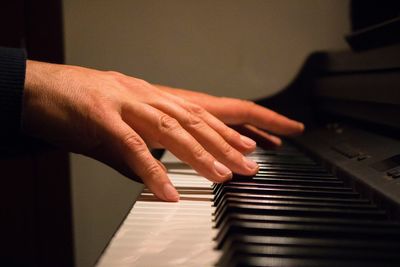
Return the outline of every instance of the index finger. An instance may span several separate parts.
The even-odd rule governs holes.
[[[288,118],[278,113],[249,101],[230,98],[220,98],[220,105],[214,109],[215,115],[223,120],[226,124],[249,124],[272,132],[277,134],[286,135],[293,135],[300,134],[304,129],[304,125],[297,121]]]

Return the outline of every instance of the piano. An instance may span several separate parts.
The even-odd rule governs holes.
[[[156,200],[146,188],[134,203],[112,203],[114,210],[127,210],[123,214],[104,221],[104,230],[96,241],[90,244],[94,252],[80,251],[83,236],[74,233],[78,227],[73,221],[80,216],[72,206],[73,199],[68,154],[35,140],[27,140],[28,144],[18,151],[12,146],[1,149],[1,166],[3,181],[1,194],[5,211],[0,259],[0,266],[91,266],[97,257],[97,267],[148,266],[382,266],[400,266],[400,87],[399,1],[384,1],[387,12],[396,15],[381,22],[380,5],[369,1],[351,1],[354,32],[346,37],[354,51],[336,52],[318,52],[310,55],[294,81],[279,94],[261,99],[256,102],[306,123],[307,129],[304,135],[284,140],[284,145],[278,149],[272,149],[255,135],[260,147],[250,156],[260,164],[260,172],[254,177],[237,177],[225,184],[215,185],[197,174],[166,151],[162,159],[168,168],[169,176],[182,195],[179,203],[166,203]],[[29,0],[16,0],[3,7],[1,19],[4,25],[15,24],[15,29],[0,36],[0,45],[25,48],[32,59],[63,63],[62,13],[60,0],[47,0],[40,3]],[[109,215],[109,207],[102,206],[102,212]]]
[[[400,62],[400,44],[396,43],[372,48],[364,43],[376,35],[376,27],[348,36],[349,42],[365,50],[329,53],[320,51],[309,56],[296,79],[282,92],[274,96],[258,100],[258,103],[305,122],[307,129],[303,135],[285,140],[282,148],[272,149],[260,139],[258,149],[249,156],[260,164],[260,171],[253,177],[234,176],[232,180],[223,184],[212,184],[167,152],[162,159],[168,169],[169,175],[181,195],[180,203],[163,203],[154,198],[148,190],[144,190],[97,262],[97,267],[118,266],[251,266],[400,266]]]

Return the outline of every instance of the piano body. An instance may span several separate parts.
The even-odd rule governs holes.
[[[261,140],[257,140],[260,148],[250,156],[260,164],[260,172],[254,177],[234,176],[233,180],[221,185],[213,185],[167,153],[163,159],[169,170],[169,174],[182,196],[181,202],[173,204],[157,202],[146,189],[136,202],[98,262],[97,266],[327,266],[400,266],[400,44],[392,45],[356,52],[314,53],[307,59],[298,76],[287,88],[277,95],[256,101],[260,104],[305,122],[307,130],[303,135],[285,140],[283,147],[277,150],[271,149]]]

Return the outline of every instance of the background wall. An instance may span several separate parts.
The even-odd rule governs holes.
[[[102,69],[115,70],[153,82],[208,92],[213,94],[246,98],[254,98],[271,94],[282,88],[292,80],[306,56],[312,51],[346,49],[343,35],[349,31],[348,8],[349,4],[347,0],[288,0],[284,1],[252,0],[135,0],[64,0],[66,55],[67,63]],[[140,190],[139,186],[99,163],[78,155],[71,155],[72,167],[78,266],[91,266],[101,249],[100,244],[109,238],[119,222],[119,218],[124,214]]]
[[[227,95],[247,98],[261,96],[275,91],[281,88],[294,76],[305,56],[312,51],[347,48],[342,35],[348,31],[348,0],[290,0],[282,1],[252,0],[144,0],[140,1],[124,0],[65,0],[66,52],[68,63],[121,71],[127,74],[138,76],[150,81],[205,91],[220,95]]]

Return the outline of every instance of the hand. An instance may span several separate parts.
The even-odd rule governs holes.
[[[273,111],[247,100],[222,97],[217,97],[198,92],[191,91],[173,88],[161,85],[155,85],[160,89],[183,98],[193,103],[200,105],[223,122],[232,125],[240,125],[239,129],[247,134],[251,134],[253,136],[258,136],[271,146],[279,146],[282,142],[280,138],[270,133],[271,132],[276,134],[288,136],[300,134],[304,129],[304,125],[301,123],[290,119]]]
[[[142,80],[114,72],[107,72],[72,66],[51,64],[32,61],[27,61],[23,113],[23,132],[29,135],[35,136],[75,152],[84,154],[99,160],[113,167],[130,178],[137,180],[141,179],[145,184],[158,198],[168,201],[178,201],[179,195],[168,178],[164,166],[151,155],[148,147],[160,145],[168,149],[179,158],[193,167],[198,173],[215,182],[222,182],[232,177],[232,171],[245,175],[254,175],[258,169],[257,164],[242,155],[255,150],[255,143],[227,126],[200,106],[187,100],[160,89]]]

